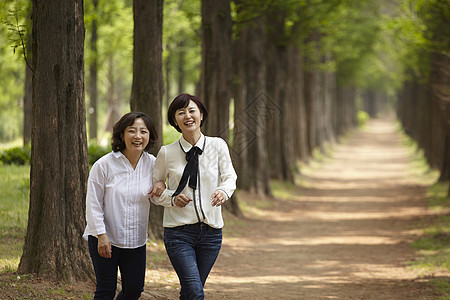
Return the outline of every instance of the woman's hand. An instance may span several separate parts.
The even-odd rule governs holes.
[[[192,199],[187,196],[184,194],[180,194],[176,196],[175,196],[174,200],[174,204],[178,207],[185,207]]]
[[[101,234],[97,236],[98,238],[98,251],[99,255],[105,258],[111,258],[112,249],[111,248],[111,244],[109,239],[106,234]]]
[[[166,186],[164,182],[162,181],[158,181],[160,182],[156,182],[150,189],[149,193],[148,193],[150,197],[155,197],[153,196],[160,197],[162,193],[166,188]]]
[[[212,206],[221,206],[226,200],[226,198],[225,193],[219,190],[217,190],[212,194],[211,198],[211,202]]]

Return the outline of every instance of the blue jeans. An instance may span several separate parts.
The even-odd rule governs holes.
[[[122,283],[122,290],[118,295],[116,299],[138,299],[144,289],[146,262],[146,245],[133,249],[125,249],[112,246],[112,258],[107,258],[101,257],[98,253],[98,239],[89,235],[88,240],[89,251],[92,260],[97,281],[94,299],[114,299],[117,283],[117,274],[118,268],[120,268]]]
[[[203,288],[210,271],[212,269],[220,250],[222,242],[222,229],[215,229],[203,223],[190,224],[173,228],[164,228],[164,239],[166,250],[173,266],[179,278],[181,286],[180,299],[187,300],[204,299],[204,293]]]

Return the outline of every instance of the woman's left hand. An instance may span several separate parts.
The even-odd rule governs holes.
[[[217,190],[212,194],[211,198],[211,202],[212,206],[220,206],[226,201],[226,197],[224,193],[225,192],[219,191],[221,190]]]
[[[150,189],[149,193],[148,193],[150,197],[155,197],[153,196],[160,197],[162,193],[166,188],[166,186],[164,182],[162,181],[158,181],[160,182],[155,183]]]

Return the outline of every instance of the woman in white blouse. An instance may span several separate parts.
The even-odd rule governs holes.
[[[151,119],[143,113],[132,112],[124,115],[113,127],[112,146],[113,151],[97,160],[90,171],[87,188],[86,207],[86,214],[87,226],[83,237],[88,240],[89,249],[97,280],[94,299],[114,299],[117,282],[117,270],[120,269],[122,284],[122,290],[115,299],[138,299],[143,291],[145,278],[146,258],[147,227],[150,207],[147,194],[152,184],[152,171],[156,158],[148,152],[157,140],[157,133]]]
[[[182,137],[176,142],[162,147],[158,153],[153,172],[153,182],[157,184],[149,191],[154,203],[164,206],[164,239],[166,250],[180,281],[181,286],[180,299],[204,299],[204,293],[203,288],[209,273],[219,253],[222,242],[222,230],[223,224],[221,205],[230,198],[236,187],[236,174],[232,164],[227,144],[223,139],[203,135],[200,128],[207,118],[207,109],[197,97],[187,94],[181,94],[173,100],[168,110],[168,121],[178,131],[182,133]],[[167,188],[163,191],[159,188],[160,182],[166,182]]]

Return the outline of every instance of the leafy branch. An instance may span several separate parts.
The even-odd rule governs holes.
[[[27,31],[25,25],[20,24],[19,20],[20,14],[18,9],[9,11],[9,16],[14,19],[14,23],[10,23],[8,20],[3,22],[7,27],[10,32],[12,32],[14,38],[9,39],[13,42],[12,48],[15,55],[17,48],[22,48],[24,58],[28,68],[34,72],[34,70],[28,58],[27,52],[26,41],[25,43],[26,38],[25,36]]]

